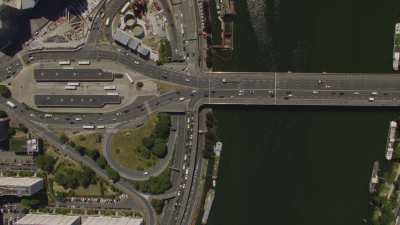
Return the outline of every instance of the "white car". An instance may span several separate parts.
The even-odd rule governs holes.
[[[184,97],[180,97],[179,100],[180,101],[184,101],[186,99]]]
[[[148,172],[147,171],[142,174],[147,175],[148,175]]]
[[[316,90],[314,90],[313,89],[312,94],[318,94],[320,92]]]
[[[79,117],[77,117],[76,116],[75,121],[81,121],[83,119]]]
[[[134,63],[137,65],[139,65],[139,61],[135,60]]]

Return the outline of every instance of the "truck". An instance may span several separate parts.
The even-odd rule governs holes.
[[[130,0],[129,2],[128,0],[122,8],[120,12],[122,14],[124,14],[127,10],[130,4]]]
[[[110,18],[108,17],[105,22],[105,26],[108,27],[110,24]]]
[[[69,82],[68,81],[67,86],[80,86],[80,83],[78,82]]]
[[[114,95],[118,96],[120,94],[117,92],[109,92],[105,95]]]
[[[13,102],[9,101],[7,101],[6,104],[11,108],[16,108],[16,106]]]
[[[130,83],[133,84],[134,82],[134,81],[130,75],[129,73],[125,73],[126,76]]]
[[[96,128],[99,129],[105,129],[105,126],[103,125],[97,125]]]
[[[80,60],[82,61],[78,61],[78,65],[90,65],[90,61],[88,60]]]
[[[71,63],[71,61],[69,60],[62,60],[64,61],[59,61],[59,65],[70,65]]]
[[[64,85],[64,90],[75,90],[78,88],[75,86],[66,85],[65,87]]]
[[[93,125],[83,125],[82,128],[85,129],[95,129],[95,126]]]
[[[116,90],[116,86],[115,85],[112,85],[108,86],[104,86],[104,90]]]

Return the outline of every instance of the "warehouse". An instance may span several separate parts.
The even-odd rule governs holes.
[[[42,189],[43,187],[43,180],[42,178],[30,177],[1,177],[0,175],[0,196],[6,196],[4,195],[13,196],[30,196],[36,193]]]
[[[59,107],[82,108],[99,108],[103,107],[107,104],[121,104],[121,96],[117,95],[34,95],[34,101],[35,105],[39,107]]]
[[[81,224],[81,220],[79,216],[56,215],[41,214],[28,214],[16,222],[16,225],[79,225]]]
[[[34,69],[34,79],[38,82],[67,82],[71,81],[82,82],[112,82],[114,79],[114,73],[110,72],[106,72],[100,69]]]
[[[136,218],[120,217],[88,217],[87,219],[83,221],[82,225],[142,225],[143,223],[143,219]]]

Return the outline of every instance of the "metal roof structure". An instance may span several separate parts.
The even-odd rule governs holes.
[[[87,219],[83,221],[82,225],[141,225],[143,224],[143,220],[142,218],[138,218],[118,217],[88,217]]]
[[[106,72],[100,69],[34,69],[34,79],[38,82],[59,82],[76,81],[105,82],[110,82],[114,80],[114,74],[110,72]]]
[[[80,216],[57,215],[41,214],[28,214],[16,222],[16,225],[68,225],[81,225],[80,220],[81,222]]]
[[[129,34],[128,34],[122,30],[121,29],[117,29],[113,36],[114,40],[125,46],[127,46],[128,42],[129,42],[130,38]]]
[[[129,40],[128,47],[132,50],[136,51],[140,43],[139,41],[134,38],[133,38]]]
[[[0,176],[0,186],[5,187],[29,187],[39,182],[43,182],[43,178],[33,177],[6,177]]]
[[[88,108],[98,108],[103,107],[107,104],[121,104],[121,96],[117,95],[35,95],[34,100],[35,104],[39,107],[65,107]]]
[[[149,57],[150,52],[151,51],[147,48],[140,46],[139,46],[137,50],[137,52],[143,56],[147,57],[148,55]]]

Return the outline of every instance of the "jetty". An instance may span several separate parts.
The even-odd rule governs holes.
[[[397,122],[395,121],[391,121],[390,124],[388,134],[386,150],[386,153],[385,157],[387,160],[391,160],[393,156],[394,146],[396,135],[397,126]]]
[[[374,193],[376,190],[376,185],[378,184],[379,180],[378,174],[379,168],[379,163],[378,161],[374,161],[372,173],[370,182],[369,187],[369,191],[370,193]]]

